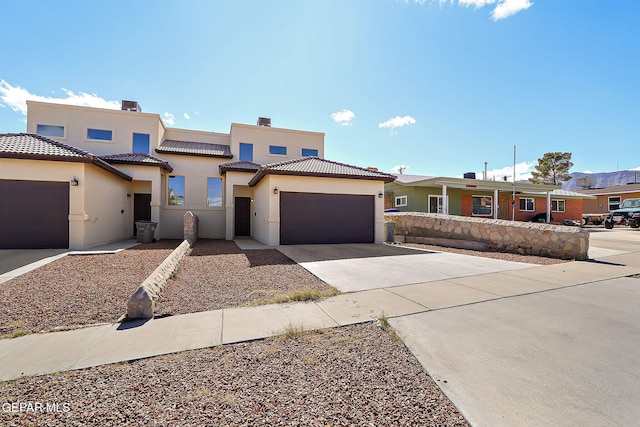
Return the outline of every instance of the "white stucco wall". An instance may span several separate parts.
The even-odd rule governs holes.
[[[375,228],[374,237],[376,243],[381,243],[384,238],[384,199],[377,197],[379,193],[384,191],[384,183],[380,181],[374,181],[355,179],[323,178],[280,175],[266,175],[254,188],[254,219],[253,237],[257,240],[268,245],[278,245],[280,230],[280,206],[279,199],[280,195],[273,194],[273,190],[276,186],[280,192],[294,192],[337,194],[370,195],[375,196]]]

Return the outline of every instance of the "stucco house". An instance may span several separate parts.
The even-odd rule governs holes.
[[[166,127],[158,114],[143,113],[136,102],[122,101],[122,110],[114,110],[28,101],[26,134],[0,134],[0,248],[29,248],[56,247],[80,249],[128,238],[135,234],[135,221],[146,220],[157,222],[156,239],[182,239],[184,214],[189,210],[199,217],[199,237],[231,240],[248,235],[265,244],[382,242],[383,237],[384,211],[384,183],[395,179],[392,175],[324,159],[324,133],[270,127],[270,119],[260,118],[257,125],[231,123],[229,134]]]
[[[626,199],[633,198],[640,198],[640,183],[632,183],[625,185],[617,185],[604,188],[581,190],[576,190],[577,192],[594,197],[585,200],[583,209],[585,214],[604,214],[619,208],[620,204]]]
[[[424,212],[509,220],[514,219],[518,221],[530,221],[537,215],[548,222],[561,223],[565,220],[581,221],[583,199],[592,197],[580,193],[563,190],[558,186],[516,182],[515,189],[515,205],[513,201],[514,186],[513,182],[464,178],[437,177],[400,174],[395,181],[385,184],[385,209],[391,209],[403,212]]]

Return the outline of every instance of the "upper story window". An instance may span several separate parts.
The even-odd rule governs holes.
[[[57,137],[64,138],[64,126],[43,125],[37,124],[37,134],[43,136],[53,137]]]
[[[240,143],[239,146],[239,160],[253,162],[253,144],[249,143]]]
[[[209,177],[207,180],[207,206],[212,207],[222,207],[222,178],[213,178]]]
[[[185,202],[185,176],[170,175],[168,179],[168,195],[167,204],[170,206],[184,206]]]
[[[133,133],[133,142],[132,153],[139,153],[150,154],[149,150],[150,146],[150,135],[148,134],[137,133]]]
[[[302,156],[318,156],[318,150],[316,149],[302,148]]]
[[[552,211],[555,212],[565,212],[565,200],[552,200],[551,203]]]
[[[616,210],[620,208],[621,201],[621,197],[619,196],[611,196],[613,197],[608,197],[608,207],[609,211]]]
[[[472,196],[472,215],[479,216],[492,216],[492,196]]]
[[[402,207],[407,206],[408,202],[408,196],[404,195],[405,196],[399,196],[395,197],[395,207]]]
[[[113,133],[111,130],[93,129],[89,128],[88,130],[87,128],[87,139],[96,140],[111,141],[113,138]]]
[[[287,155],[287,147],[283,146],[278,146],[270,145],[269,148],[269,154],[272,155]]]
[[[520,198],[519,201],[519,207],[520,211],[533,211],[535,210],[535,206],[534,199],[532,198]]]

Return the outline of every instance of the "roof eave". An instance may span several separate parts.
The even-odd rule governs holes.
[[[268,170],[261,168],[249,182],[248,186],[253,187],[267,174],[276,175],[301,176],[324,178],[351,179],[377,181],[392,182],[396,177],[382,175],[377,177],[371,176],[366,176],[342,174],[321,173],[315,172],[286,171],[278,170]]]
[[[230,154],[226,155],[227,154],[220,155],[216,154],[196,153],[183,152],[179,152],[168,150],[163,150],[159,148],[156,148],[155,151],[160,154],[179,155],[189,156],[208,157],[217,158],[232,159],[234,155]]]

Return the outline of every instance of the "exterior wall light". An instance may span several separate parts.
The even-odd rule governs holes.
[[[279,195],[279,190],[276,186],[275,188],[274,186],[273,193],[277,195],[278,193]]]
[[[378,198],[383,198],[384,196],[383,192],[381,190],[378,194]]]
[[[70,181],[70,185],[73,186],[77,186],[79,185],[79,181],[78,181],[77,177],[74,176]]]

